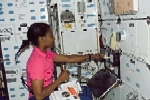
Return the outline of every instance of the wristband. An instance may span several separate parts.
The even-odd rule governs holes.
[[[91,61],[91,54],[88,54],[89,57],[89,61]]]

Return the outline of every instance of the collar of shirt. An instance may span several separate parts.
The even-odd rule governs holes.
[[[41,55],[45,58],[47,58],[51,59],[51,51],[49,50],[46,51],[46,53],[42,52],[40,49],[35,46],[34,45],[33,51]]]

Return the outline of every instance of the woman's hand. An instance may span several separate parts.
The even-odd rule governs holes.
[[[90,56],[94,59],[104,59],[104,56],[106,55],[99,53],[97,54],[93,54]]]
[[[64,70],[60,72],[62,73],[60,74],[58,79],[62,81],[60,82],[64,82],[69,79],[69,76],[70,74],[68,70]]]

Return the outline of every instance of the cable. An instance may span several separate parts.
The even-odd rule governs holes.
[[[82,0],[81,3],[80,7],[82,8],[81,13],[81,15],[84,15],[85,7],[85,2]]]
[[[54,16],[58,14],[56,14],[57,12],[57,11],[54,7],[52,11],[50,11],[52,15],[53,13],[53,16],[51,18],[52,23],[51,21],[52,26],[53,34],[55,37],[58,32],[57,31],[58,27],[57,23],[58,19],[57,21],[57,16]]]
[[[22,83],[25,88],[31,93],[34,94],[32,88],[29,87],[25,82],[23,78],[23,74],[21,77],[21,79]]]
[[[54,50],[59,54],[63,54],[67,55],[67,54],[63,52],[58,48],[57,49],[55,45],[54,47]]]

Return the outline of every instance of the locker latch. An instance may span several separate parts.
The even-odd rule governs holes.
[[[10,59],[8,58],[4,59],[0,58],[0,63],[2,63],[6,61],[10,61]]]

